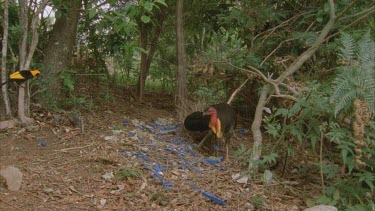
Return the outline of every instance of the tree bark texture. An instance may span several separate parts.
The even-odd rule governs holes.
[[[267,102],[268,97],[271,91],[271,88],[269,84],[265,84],[262,88],[260,94],[258,102],[255,113],[254,119],[252,124],[251,129],[253,136],[254,141],[253,148],[252,160],[259,160],[261,155],[262,149],[262,133],[260,129],[262,123],[263,117],[263,110]],[[252,164],[250,161],[249,168],[250,169],[252,168]]]
[[[147,69],[147,53],[145,52],[141,52],[140,72],[137,83],[137,96],[139,101],[141,101],[143,100],[144,92],[145,82],[147,75],[148,70]],[[146,27],[146,24],[142,22],[140,25],[140,42],[141,47],[145,50],[147,49],[148,31]]]
[[[2,91],[5,109],[5,112],[8,117],[11,117],[12,113],[8,94],[7,87],[7,77],[8,73],[7,68],[7,54],[8,34],[8,15],[9,1],[5,0],[4,3],[3,25],[3,29],[2,50],[2,60],[1,73],[1,84],[5,84],[2,87]]]
[[[19,49],[20,70],[24,70],[24,66],[26,63],[27,40],[28,28],[28,11],[27,0],[19,0],[19,9],[20,7],[19,13],[21,14],[19,14],[21,30],[21,40],[19,48],[20,50]]]
[[[43,60],[43,64],[45,64],[45,75],[47,83],[48,90],[48,94],[55,97],[60,95],[60,83],[58,75],[64,70],[69,69],[71,62],[71,58],[76,41],[77,28],[80,15],[80,10],[82,6],[82,0],[64,0],[62,6],[63,7],[58,9],[61,13],[61,17],[57,18],[52,30],[49,35],[49,39],[48,44],[45,50],[45,56]]]
[[[21,33],[21,39],[19,55],[20,65],[20,70],[24,70],[29,68],[25,66],[26,64],[27,47],[28,27],[28,9],[27,0],[19,0],[20,12],[20,16],[19,14],[20,19]],[[18,110],[17,112],[19,120],[23,123],[28,123],[32,121],[29,117],[26,116],[25,111],[25,96],[27,83],[26,82],[22,82],[19,87],[18,92]]]
[[[38,33],[36,28],[39,18],[39,16],[42,12],[47,4],[49,0],[45,0],[41,1],[35,12],[32,19],[31,24],[32,34],[29,49],[27,49],[28,42],[29,24],[29,19],[28,8],[31,7],[32,1],[29,1],[30,5],[27,5],[27,0],[19,0],[19,8],[20,8],[19,12],[21,31],[21,40],[19,50],[20,48],[19,57],[20,61],[20,65],[19,70],[26,70],[30,69],[30,65],[38,42]],[[22,82],[19,87],[18,92],[18,117],[21,122],[26,124],[32,122],[32,119],[26,116],[25,110],[29,111],[28,101],[25,101],[25,95],[28,94],[28,82]]]
[[[177,47],[177,66],[178,64],[177,73],[178,92],[177,95],[178,103],[179,107],[181,107],[185,104],[186,98],[186,94],[187,90],[186,85],[186,79],[185,58],[184,37],[183,24],[184,26],[183,14],[183,10],[184,0],[177,0],[177,5],[176,14],[177,18],[176,23]]]

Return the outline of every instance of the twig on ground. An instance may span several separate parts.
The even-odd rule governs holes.
[[[56,150],[53,151],[57,152],[66,152],[70,150],[81,149],[89,147],[93,145],[94,144],[89,144],[91,145],[88,145],[80,147],[75,147],[67,148]]]

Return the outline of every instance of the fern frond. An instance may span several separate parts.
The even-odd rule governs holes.
[[[373,94],[368,93],[365,97],[364,99],[369,109],[372,113],[375,113],[375,99],[373,95]]]
[[[339,56],[346,62],[345,66],[339,67],[339,73],[333,83],[331,100],[335,105],[335,115],[337,115],[341,110],[351,108],[353,104],[353,102],[356,98],[365,100],[369,108],[373,112],[375,112],[375,93],[374,95],[375,85],[375,44],[368,31],[358,42],[354,41],[353,37],[347,34],[342,35],[341,39],[343,47],[340,50]]]
[[[354,40],[352,36],[346,33],[343,33],[341,37],[341,40],[343,47],[340,48],[340,54],[339,54],[341,58],[345,60],[350,62],[351,61],[355,58],[355,44]]]
[[[367,32],[358,42],[357,52],[357,56],[360,63],[360,65],[362,68],[363,66],[366,71],[370,70],[374,70],[375,64],[375,43],[370,38],[370,32]]]
[[[348,92],[341,98],[339,99],[338,100],[335,107],[335,115],[337,115],[342,109],[350,107],[353,103],[353,102],[356,98],[357,93],[356,92],[355,90],[352,90]]]
[[[374,92],[375,88],[375,75],[374,77],[370,77],[364,80],[365,93],[364,98],[364,99],[368,106],[369,110],[373,112],[375,115],[375,96]]]
[[[353,71],[350,70],[342,72],[340,75],[339,74],[333,82],[333,94],[331,97],[331,102],[337,102],[337,99],[341,98],[344,94],[348,92],[352,89],[355,89],[355,84],[353,80],[354,79],[353,75]]]

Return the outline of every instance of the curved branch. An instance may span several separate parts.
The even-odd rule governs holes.
[[[372,13],[373,11],[374,13],[375,7],[375,6],[373,6],[369,8],[355,14],[343,17],[342,16],[341,20],[353,19],[352,18],[363,15],[363,14],[367,15]]]
[[[247,69],[248,68],[252,70],[251,72],[250,70],[238,67],[228,62],[225,62],[229,65],[235,68],[248,73],[257,75],[258,76],[265,82],[273,86],[273,87],[276,94],[272,96],[289,99],[295,101],[298,99],[290,95],[281,94],[279,86],[280,85],[286,88],[294,94],[299,94],[296,90],[284,83],[276,83],[276,81],[271,79],[271,77],[268,77],[268,78],[258,69],[250,65],[247,65]]]
[[[243,83],[242,83],[240,87],[239,87],[233,92],[231,96],[227,102],[227,104],[231,104],[231,102],[236,94],[239,92],[248,81],[250,79],[248,79]]]
[[[278,84],[284,81],[287,77],[291,75],[299,69],[307,60],[311,58],[313,54],[317,51],[319,46],[322,44],[329,33],[333,28],[337,20],[334,10],[334,4],[333,0],[329,0],[330,12],[329,11],[330,17],[330,18],[326,25],[325,25],[323,29],[316,40],[311,47],[301,54],[291,65],[288,69],[284,72],[275,80],[277,84]]]
[[[261,67],[268,58],[281,47],[281,45],[285,43],[286,42],[288,42],[293,40],[296,38],[290,38],[292,39],[288,39],[281,42],[280,43],[271,53],[267,55],[265,59],[263,60],[259,66]]]

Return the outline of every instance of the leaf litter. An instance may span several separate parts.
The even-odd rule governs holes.
[[[85,135],[80,134],[80,130],[71,125],[58,125],[42,118],[49,118],[48,111],[43,115],[36,114],[37,121],[42,125],[40,131],[25,131],[18,134],[19,128],[9,132],[5,139],[0,137],[0,153],[2,165],[11,165],[16,164],[22,171],[24,175],[20,190],[12,193],[0,187],[0,198],[4,203],[0,203],[0,210],[7,210],[17,208],[26,210],[45,209],[71,209],[75,210],[116,209],[146,210],[155,209],[177,210],[196,209],[227,210],[243,210],[252,209],[252,197],[256,195],[265,199],[262,210],[270,210],[278,204],[288,207],[286,199],[296,204],[296,198],[292,200],[287,192],[283,193],[278,189],[279,195],[272,194],[273,187],[262,189],[261,181],[252,181],[246,177],[247,183],[238,183],[232,179],[231,175],[238,174],[239,170],[245,168],[241,163],[234,159],[230,166],[225,166],[220,157],[209,157],[212,155],[196,151],[191,139],[184,132],[178,122],[171,118],[157,118],[171,116],[169,112],[153,108],[147,109],[143,107],[128,106],[114,112],[90,113],[84,113]],[[251,135],[240,131],[241,135],[249,137]],[[49,144],[42,147],[41,140]],[[121,177],[117,176],[122,173]]]

